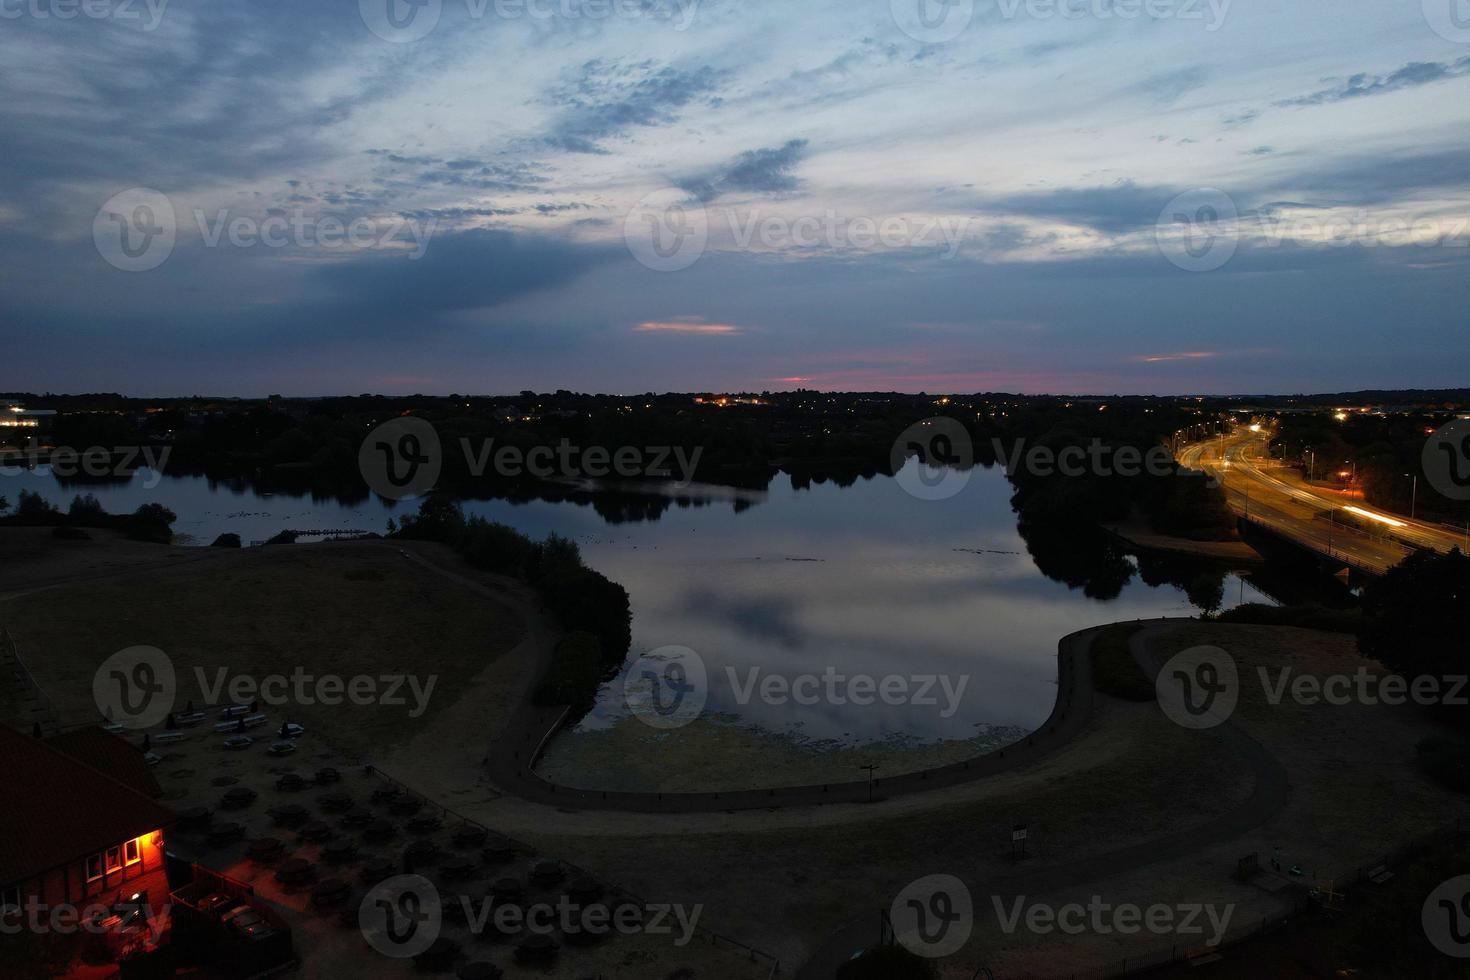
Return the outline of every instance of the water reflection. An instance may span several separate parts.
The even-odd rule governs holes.
[[[764,731],[858,744],[891,738],[968,739],[988,731],[1035,728],[1050,711],[1055,694],[1055,656],[1059,637],[1099,622],[1197,613],[1188,596],[1223,591],[1226,603],[1269,600],[1238,579],[1215,570],[1202,584],[1199,566],[1132,558],[1114,539],[1094,529],[1018,528],[1010,503],[1012,489],[1001,470],[976,469],[963,493],[944,501],[916,501],[888,476],[853,474],[840,480],[778,474],[764,490],[563,484],[516,492],[510,499],[466,500],[465,511],[509,524],[538,537],[554,531],[577,540],[589,564],[629,589],[634,613],[632,659],[657,646],[693,647],[709,664],[711,712]],[[286,527],[374,531],[417,506],[335,494],[280,492],[280,482],[217,481],[201,476],[163,478],[142,471],[130,482],[76,487],[28,473],[0,479],[0,493],[15,498],[21,488],[37,491],[63,508],[76,492],[93,492],[109,511],[129,511],[146,502],[161,502],[179,514],[176,529],[202,544],[229,530],[249,541],[267,539]],[[936,679],[934,705],[861,705],[822,697],[817,704],[773,703],[739,693],[753,681],[830,672],[845,676],[945,678],[964,693],[952,712]],[[620,676],[602,691],[582,730],[604,729],[627,717]]]

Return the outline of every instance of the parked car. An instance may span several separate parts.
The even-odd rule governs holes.
[[[222,917],[222,922],[231,930],[246,939],[259,940],[274,934],[275,930],[256,910],[246,905],[241,905],[225,913]]]

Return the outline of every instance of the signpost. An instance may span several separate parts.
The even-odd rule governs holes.
[[[1014,824],[1012,830],[1012,845],[1013,859],[1023,859],[1029,856],[1027,852],[1027,843],[1029,839],[1029,827],[1025,824]]]

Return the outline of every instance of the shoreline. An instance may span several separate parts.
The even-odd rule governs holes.
[[[623,792],[580,789],[552,782],[534,771],[551,738],[561,729],[570,710],[565,706],[541,708],[523,701],[496,740],[487,761],[488,776],[499,789],[526,801],[574,809],[653,813],[717,812],[844,803],[867,803],[974,781],[1034,763],[1071,741],[1086,724],[1092,703],[1091,641],[1107,624],[1088,628],[1062,638],[1058,645],[1057,697],[1045,722],[1023,740],[966,761],[872,781],[845,781],[785,787],[760,787],[728,792]],[[535,669],[538,679],[550,665],[549,651],[543,650]]]
[[[1099,525],[1103,530],[1116,539],[1140,551],[1155,554],[1187,557],[1260,567],[1268,563],[1266,558],[1244,541],[1197,541],[1155,533],[1135,523],[1121,523],[1116,522]]]

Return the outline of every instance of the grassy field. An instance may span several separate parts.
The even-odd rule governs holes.
[[[371,757],[411,738],[462,696],[477,675],[518,643],[524,627],[515,610],[474,595],[405,560],[396,548],[375,542],[250,548],[195,562],[82,581],[8,599],[0,608],[26,665],[51,698],[64,724],[92,721],[100,717],[92,692],[93,673],[108,656],[127,647],[143,645],[160,648],[174,663],[178,684],[177,705],[229,700],[206,695],[221,679],[309,676],[375,677],[379,693],[388,693],[384,676],[411,675],[427,695],[427,709],[417,718],[414,688],[405,681],[396,692],[405,705],[343,703],[335,706],[299,703],[293,682],[288,709],[293,720],[331,731],[338,743]],[[326,701],[332,690],[307,686],[311,701]],[[498,719],[486,717],[480,737],[487,740],[498,727]]]
[[[1142,672],[1129,649],[1129,641],[1143,626],[1135,623],[1119,623],[1102,630],[1094,640],[1092,649],[1093,685],[1096,690],[1124,700],[1139,702],[1150,702],[1156,699],[1155,684]]]

